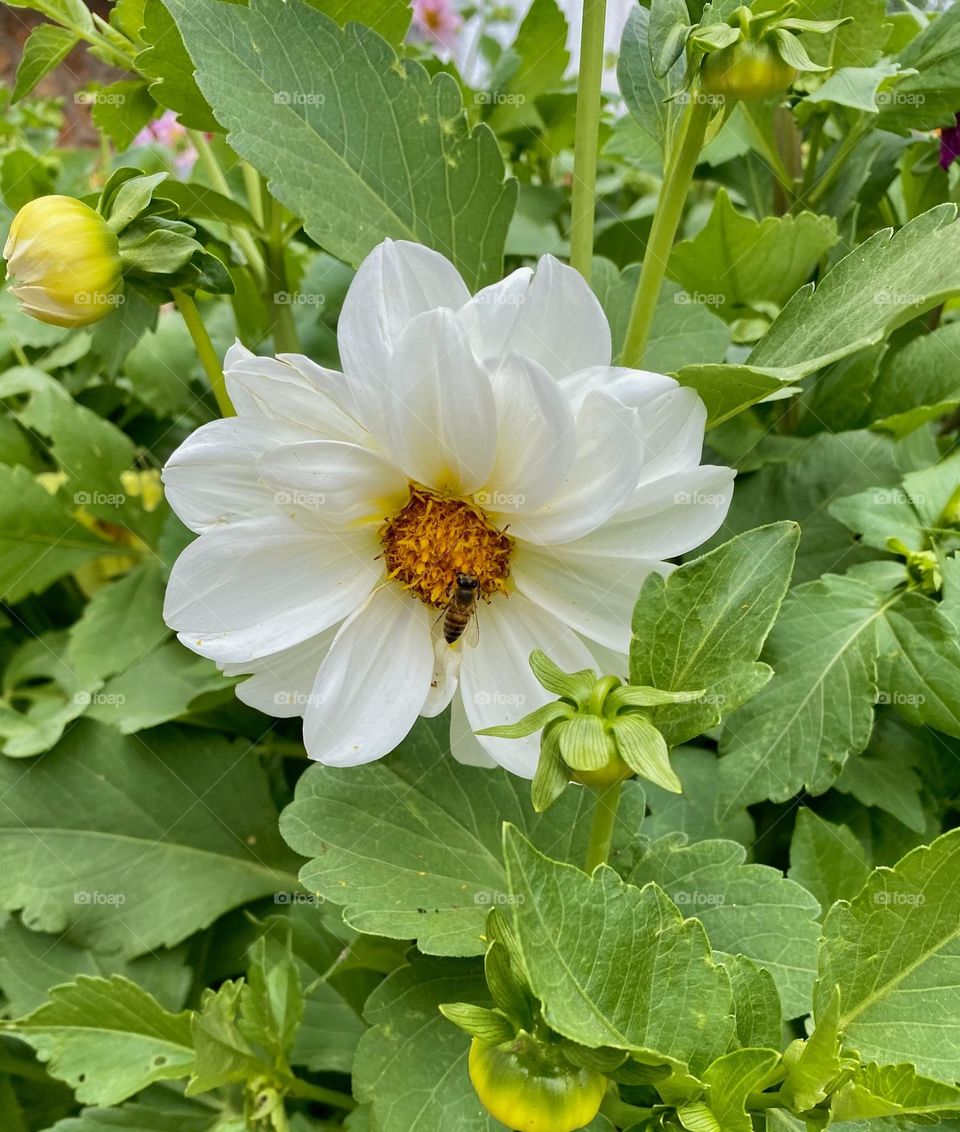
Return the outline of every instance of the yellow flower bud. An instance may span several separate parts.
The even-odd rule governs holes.
[[[4,250],[11,290],[20,301],[23,311],[42,322],[70,328],[91,324],[107,316],[123,301],[123,285],[118,238],[101,215],[80,200],[62,195],[50,195],[35,199],[24,206],[14,218]]]

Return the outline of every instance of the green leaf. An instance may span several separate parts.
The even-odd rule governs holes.
[[[109,1105],[121,1102],[156,1081],[176,1079],[188,1075],[194,1058],[188,1011],[175,1015],[163,1009],[153,997],[121,975],[105,979],[81,975],[73,982],[53,989],[50,1002],[18,1022],[6,1025],[35,1049],[53,1075],[69,1083],[81,1102]]]
[[[622,881],[611,868],[600,866],[591,879],[578,868],[545,858],[510,824],[505,827],[504,846],[516,929],[532,991],[541,1001],[546,1022],[561,1034],[590,1048],[645,1049],[683,1061],[696,1073],[728,1048],[733,1034],[732,997],[727,971],[711,961],[709,942],[698,920],[685,920],[666,894],[653,883],[640,890]]]
[[[186,1099],[161,1086],[152,1086],[135,1101],[117,1108],[85,1108],[79,1116],[65,1119],[53,1126],[50,1132],[215,1132],[245,1132],[242,1125],[222,1123],[222,1112],[206,1103]]]
[[[877,1118],[905,1114],[923,1116],[941,1114],[960,1115],[960,1089],[953,1085],[928,1079],[918,1074],[911,1064],[896,1065],[868,1065],[860,1067],[853,1078],[840,1087],[831,1102],[831,1115],[834,1120],[873,1120]]]
[[[889,549],[887,540],[893,536],[912,550],[924,549],[925,537],[923,526],[907,492],[900,488],[873,487],[865,491],[835,500],[829,506],[829,513],[860,537],[862,543],[885,552]]]
[[[358,1102],[371,1104],[377,1132],[450,1132],[495,1132],[503,1127],[483,1110],[468,1078],[467,1065],[469,1038],[441,1015],[439,1008],[442,1003],[463,999],[476,1002],[489,1001],[479,964],[448,960],[418,961],[393,973],[369,996],[364,1014],[372,1027],[360,1042],[355,1065],[354,1089]]]
[[[45,490],[25,468],[0,465],[0,598],[13,603],[32,593],[41,592],[57,580],[98,557],[116,552],[116,545],[96,536],[78,521],[70,510]]]
[[[677,244],[671,253],[668,271],[686,290],[728,321],[768,313],[772,305],[778,308],[807,280],[821,258],[837,241],[836,223],[830,218],[807,212],[781,217],[767,217],[759,222],[735,210],[725,190],[720,188],[707,223],[694,238]]]
[[[703,1073],[703,1081],[709,1088],[708,1108],[721,1132],[752,1132],[753,1126],[751,1118],[746,1111],[747,1096],[755,1092],[762,1092],[771,1081],[780,1059],[779,1052],[771,1049],[740,1049],[718,1058]],[[683,1108],[678,1113],[683,1120]]]
[[[890,35],[891,25],[885,22],[886,7],[882,0],[807,0],[802,9],[804,18],[815,20],[850,20],[826,35],[812,35],[803,40],[812,60],[832,70],[847,66],[869,67],[879,58]]]
[[[960,10],[953,4],[930,19],[926,26],[893,58],[905,69],[912,69],[917,73],[906,77],[898,86],[894,96],[885,103],[878,124],[882,128],[905,132],[912,129],[928,130],[936,126],[951,126],[955,124],[955,113],[960,101],[960,69],[956,66],[960,46]]]
[[[617,74],[621,92],[631,114],[655,142],[665,151],[675,134],[683,109],[679,99],[669,100],[680,91],[685,70],[685,61],[680,57],[663,78],[658,77],[651,52],[650,35],[650,13],[644,8],[633,8],[625,25],[620,48]]]
[[[543,123],[534,101],[542,94],[561,88],[569,60],[566,44],[568,31],[566,18],[555,0],[533,0],[517,31],[515,40],[500,58],[489,83],[500,96],[514,96],[497,101],[488,120],[490,127],[499,135],[525,127],[542,128]],[[512,64],[507,82],[498,81],[506,63]]]
[[[103,679],[124,670],[167,638],[168,632],[162,621],[164,581],[159,562],[148,560],[119,579],[104,586],[95,593],[70,631],[67,660],[73,669],[89,680]]]
[[[111,140],[120,151],[127,149],[153,116],[158,106],[148,90],[148,84],[141,80],[122,80],[99,89],[93,94],[91,115],[95,126]]]
[[[796,525],[779,523],[744,533],[674,571],[668,578],[650,575],[644,583],[634,611],[630,658],[630,683],[676,691],[704,688],[706,693],[696,702],[654,708],[650,717],[672,746],[709,730],[769,679],[769,667],[756,661],[786,592],[799,535]]]
[[[880,711],[867,751],[849,758],[834,785],[835,789],[851,795],[864,806],[874,806],[887,811],[910,829],[922,834],[927,830],[928,817],[921,798],[922,782],[916,770],[929,762],[929,733],[918,733],[891,712]],[[896,699],[903,695],[913,696],[917,693],[888,694],[881,698]]]
[[[586,849],[592,797],[588,791],[570,790],[543,815],[535,815],[528,800],[529,784],[506,771],[468,768],[457,763],[448,752],[448,721],[444,715],[436,721],[421,720],[394,757],[348,770],[313,766],[298,781],[296,799],[282,814],[281,832],[291,846],[310,859],[300,874],[306,889],[344,907],[344,921],[359,931],[418,941],[421,951],[437,955],[477,955],[486,950],[486,917],[491,908],[510,901],[500,850],[502,822],[510,820],[530,835],[534,843],[562,857],[579,860]],[[630,792],[638,813],[624,820],[625,829],[639,826],[642,790]]]
[[[704,402],[708,413],[706,429],[713,428],[753,405],[783,391],[787,386],[787,380],[762,368],[743,364],[689,364],[679,369],[675,375],[681,385],[695,390]]]
[[[485,126],[469,129],[456,83],[442,72],[431,81],[419,63],[398,60],[392,48],[371,30],[350,23],[345,30],[298,0],[279,7],[267,0],[254,0],[249,8],[206,0],[164,0],[179,27],[196,68],[199,85],[228,131],[232,148],[268,177],[273,195],[303,220],[306,232],[331,253],[355,266],[386,237],[418,241],[445,253],[473,288],[500,276],[504,241],[516,194],[515,183],[504,181],[503,162],[494,137]]]
[[[642,714],[626,713],[611,721],[610,730],[615,740],[618,753],[630,769],[640,777],[664,789],[680,794],[682,788],[679,778],[670,766],[667,744],[662,734]]]
[[[887,229],[876,233],[835,264],[816,288],[803,288],[792,297],[747,361],[752,365],[776,371],[783,379],[796,380],[849,354],[882,340],[894,329],[930,309],[960,289],[960,225],[955,204],[943,204],[915,218],[894,234]]]
[[[876,113],[887,100],[887,92],[880,93],[881,86],[890,87],[889,80],[899,74],[900,68],[898,64],[882,61],[868,67],[844,67],[837,70],[815,91],[807,96],[801,105],[805,107],[814,105],[829,104],[844,106],[866,113]]]
[[[886,610],[882,597],[873,588],[853,578],[826,574],[822,580],[795,588],[787,598],[764,655],[776,672],[770,683],[732,717],[725,729],[720,747],[724,755],[720,771],[724,810],[763,799],[784,801],[803,788],[819,794],[828,789],[849,755],[864,750],[873,726],[873,703],[876,691],[877,627]]]
[[[30,929],[61,933],[69,928],[74,943],[133,956],[181,941],[233,907],[278,891],[296,891],[295,865],[276,834],[276,814],[263,773],[247,742],[233,744],[224,738],[167,728],[131,740],[108,728],[81,720],[53,750],[31,766],[28,774],[8,760],[0,760],[0,854],[7,865],[0,879],[0,905],[8,910],[23,909],[23,921]]]
[[[816,970],[819,902],[802,887],[769,866],[745,863],[746,849],[735,842],[714,840],[688,845],[676,834],[648,844],[625,879],[638,887],[653,882],[664,890],[684,915],[697,917],[704,925],[714,951],[747,956],[768,970],[776,982],[786,1019],[809,1013],[811,992]]]
[[[147,47],[136,56],[135,65],[139,73],[152,80],[150,94],[160,106],[175,111],[181,123],[189,128],[207,132],[221,129],[209,105],[201,93],[194,76],[193,63],[184,45],[180,31],[161,0],[145,0],[142,35]]]
[[[832,1090],[843,1069],[841,1054],[841,1037],[839,1029],[840,997],[836,991],[830,999],[826,1009],[817,1016],[816,1024],[809,1039],[793,1041],[783,1057],[788,1069],[787,1076],[781,1089],[781,1094],[786,1105],[795,1111],[804,1112],[822,1103]]]
[[[52,24],[41,24],[33,29],[23,49],[23,53],[17,69],[12,101],[16,102],[30,93],[40,80],[62,62],[79,40],[74,31]]]
[[[821,946],[819,976],[814,992],[817,1015],[824,1010],[835,986],[839,987],[841,1004],[840,1026],[846,1040],[865,1060],[891,1066],[909,1060],[920,1073],[944,1080],[960,1078],[960,889],[956,882],[960,853],[960,830],[954,830],[907,854],[893,869],[881,868],[872,873],[863,890],[849,903],[836,903],[825,918]]]
[[[683,792],[679,795],[665,791],[649,783],[644,787],[650,812],[643,823],[644,836],[655,839],[671,832],[685,833],[691,842],[719,837],[738,841],[748,846],[754,841],[753,821],[745,808],[732,813],[725,819],[720,819],[717,806],[719,761],[712,752],[696,747],[680,747],[671,752],[672,764],[681,781]]]
[[[94,32],[94,24],[89,10],[83,0],[7,0],[8,7],[29,9],[40,13],[52,21],[77,30],[89,33]]]
[[[334,19],[342,26],[349,20],[359,23],[371,28],[384,38],[397,45],[403,42],[411,20],[411,8],[399,0],[355,0],[346,8],[340,0],[308,0],[310,6]]]
[[[870,872],[870,862],[867,852],[847,825],[836,825],[821,818],[808,808],[801,808],[798,812],[790,849],[790,862],[789,877],[803,886],[816,897],[825,913],[839,899],[850,899],[860,891]]]
[[[781,1043],[782,1027],[782,1015],[779,995],[772,975],[765,967],[741,955],[729,955],[721,959],[730,976],[736,1022],[736,1040],[741,1047],[757,1047],[778,1048]]]
[[[185,956],[181,950],[174,952],[164,951],[127,962],[119,953],[97,952],[76,947],[63,938],[29,930],[12,917],[0,930],[0,985],[6,998],[6,1008],[10,1015],[17,1016],[28,1014],[46,1002],[52,988],[71,981],[79,974],[98,976],[124,975],[157,998],[165,1008],[175,1010],[182,1006],[190,986],[193,972],[184,964]]]

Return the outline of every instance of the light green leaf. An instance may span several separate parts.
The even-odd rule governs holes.
[[[745,863],[746,849],[735,842],[714,840],[688,845],[676,834],[646,845],[625,880],[640,887],[653,882],[663,889],[685,916],[695,916],[703,923],[715,952],[739,954],[756,961],[771,973],[777,986],[786,1019],[809,1013],[811,991],[816,972],[819,903],[807,890],[769,866]]]
[[[880,94],[880,86],[889,85],[889,80],[901,71],[898,64],[882,61],[868,67],[844,67],[837,70],[815,91],[807,96],[801,105],[807,107],[812,105],[829,104],[844,106],[867,113],[877,113],[886,100],[885,94]]]
[[[452,260],[472,288],[492,281],[500,276],[503,245],[516,194],[514,181],[505,182],[502,159],[493,134],[484,126],[469,129],[456,82],[442,72],[431,81],[419,63],[398,60],[392,48],[372,31],[354,23],[342,30],[330,19],[297,0],[278,6],[268,0],[253,0],[249,8],[206,0],[166,0],[195,65],[198,83],[229,133],[231,146],[269,179],[272,194],[304,221],[306,232],[331,253],[355,266],[384,238],[409,239],[433,247]]]
[[[0,465],[0,598],[13,603],[32,593],[41,592],[57,580],[96,558],[116,552],[116,545],[98,537],[81,524],[68,509],[41,486],[26,468]]]
[[[775,372],[745,364],[688,364],[676,371],[675,376],[682,386],[694,389],[705,403],[708,415],[706,428],[710,429],[735,416],[743,410],[788,388],[789,381]]]
[[[52,24],[41,24],[33,29],[24,47],[22,56],[17,69],[12,101],[15,102],[29,94],[41,79],[63,61],[79,40],[72,30]]]
[[[874,487],[865,491],[835,500],[829,505],[829,513],[857,535],[864,544],[886,552],[888,548],[887,539],[895,537],[910,549],[919,550],[925,547],[925,534],[922,523],[912,503],[909,494],[902,488]]]
[[[736,1022],[736,1040],[741,1047],[754,1047],[777,1048],[781,1045],[782,1025],[782,1015],[779,995],[772,975],[765,967],[741,955],[728,955],[721,959],[730,976]]]
[[[372,1104],[372,1114],[378,1132],[451,1132],[495,1132],[503,1127],[483,1110],[466,1072],[470,1038],[442,1016],[438,1008],[442,1003],[461,1000],[486,1003],[488,998],[480,964],[451,960],[418,961],[393,973],[369,996],[364,1014],[372,1027],[361,1041],[357,1053],[354,1076],[354,1092],[359,1102]]]
[[[746,1100],[751,1093],[760,1092],[770,1083],[780,1059],[779,1052],[771,1049],[740,1049],[718,1058],[703,1072],[703,1079],[709,1088],[707,1105],[722,1132],[752,1132],[752,1121],[746,1110]]]
[[[881,1117],[902,1115],[930,1116],[937,1114],[960,1115],[960,1089],[953,1085],[928,1079],[918,1074],[911,1064],[896,1065],[866,1065],[858,1069],[854,1077],[841,1087],[831,1101],[831,1113],[834,1120],[872,1120]]]
[[[832,69],[849,66],[869,67],[879,58],[890,35],[891,25],[885,22],[886,7],[882,0],[807,0],[802,9],[802,17],[813,20],[850,20],[826,35],[811,35],[804,38],[804,44],[813,61]]]
[[[513,826],[506,825],[504,846],[516,930],[531,988],[542,1003],[544,1018],[559,1033],[590,1048],[647,1049],[687,1063],[696,1074],[730,1046],[734,1025],[729,975],[711,961],[709,944],[700,922],[686,919],[654,883],[641,890],[623,882],[612,869],[602,865],[590,878],[577,868],[544,858]]]
[[[152,996],[119,974],[106,979],[81,975],[73,982],[53,989],[49,1002],[20,1021],[6,1025],[33,1047],[53,1075],[69,1083],[81,1102],[110,1105],[123,1101],[153,1082],[186,1077],[194,1060],[188,1011],[173,1015],[161,1007]]]
[[[947,323],[930,333],[918,335],[901,348],[889,352],[883,360],[873,392],[874,427],[887,429],[899,436],[950,412],[960,404],[960,381],[956,369],[956,358],[960,348],[960,321]]]
[[[891,712],[881,711],[878,715],[876,725],[868,748],[861,754],[850,756],[833,788],[853,797],[864,806],[872,806],[885,810],[909,828],[923,834],[928,826],[928,817],[921,798],[922,783],[917,771],[929,762],[929,734],[915,731]],[[909,693],[887,693],[877,698],[889,700],[917,694]],[[842,897],[853,893],[843,892]]]
[[[795,1111],[804,1112],[822,1103],[840,1077],[843,1067],[841,1056],[841,1035],[839,1029],[840,997],[836,990],[826,1008],[818,1014],[815,1027],[807,1040],[798,1039],[789,1046],[784,1056],[784,1063],[789,1069],[781,1090],[781,1094],[786,1105]]]
[[[310,6],[334,19],[342,26],[348,21],[354,21],[371,28],[384,38],[397,45],[402,43],[411,21],[411,7],[399,0],[353,0],[349,6],[345,6],[341,0],[308,0]]]
[[[621,92],[629,110],[640,125],[663,150],[667,149],[676,131],[683,109],[679,100],[670,100],[670,96],[680,92],[685,68],[684,58],[679,58],[664,78],[657,77],[649,39],[650,13],[646,8],[639,7],[632,10],[625,26],[620,47],[618,66],[618,80]]]
[[[879,231],[838,262],[817,287],[805,287],[793,296],[748,359],[750,365],[775,371],[782,378],[795,381],[849,354],[882,340],[894,329],[930,309],[960,289],[960,225],[955,204],[943,204],[917,217],[892,236],[890,230]]]
[[[525,15],[512,44],[501,56],[491,78],[490,85],[499,95],[514,95],[497,101],[487,121],[497,135],[523,127],[542,128],[542,121],[534,102],[543,93],[561,88],[569,60],[566,44],[568,31],[565,17],[555,0],[533,0]]]
[[[203,1102],[186,1099],[162,1086],[152,1086],[135,1101],[118,1108],[85,1108],[79,1116],[67,1118],[54,1125],[50,1132],[215,1132],[246,1132],[242,1124],[222,1123],[222,1111]]]
[[[836,825],[821,818],[808,808],[799,809],[790,848],[790,867],[788,875],[814,895],[825,913],[838,900],[852,898],[861,889],[869,874],[871,863],[867,852],[847,825]]]
[[[643,834],[653,840],[673,831],[684,834],[693,842],[714,838],[725,838],[749,846],[754,840],[753,820],[745,808],[733,813],[725,821],[719,818],[717,805],[719,761],[713,752],[697,747],[678,747],[671,752],[671,762],[681,781],[682,793],[678,795],[662,790],[652,784],[645,784],[649,813],[644,820]]]
[[[767,217],[759,222],[735,210],[725,190],[720,189],[708,221],[695,237],[677,244],[671,253],[667,271],[693,296],[729,321],[769,313],[771,305],[778,308],[806,281],[821,258],[837,241],[836,223],[830,218],[807,212],[781,217]]]
[[[171,946],[214,921],[227,910],[270,893],[296,891],[295,864],[276,834],[276,814],[262,769],[246,741],[234,744],[221,737],[169,727],[131,740],[106,727],[81,720],[55,749],[32,765],[28,774],[9,760],[0,760],[0,854],[6,865],[0,877],[0,906],[8,910],[23,909],[23,922],[33,930],[61,933],[69,928],[74,943],[133,956],[161,946]]]
[[[89,10],[83,0],[7,0],[8,6],[15,8],[25,8],[38,12],[54,22],[76,30],[90,33],[94,31],[93,21]]]
[[[853,578],[827,575],[820,581],[797,587],[788,597],[763,655],[776,671],[770,683],[732,717],[724,731],[721,746],[724,757],[720,767],[722,811],[763,799],[784,801],[803,788],[822,794],[836,778],[848,756],[865,748],[873,725],[873,703],[876,691],[877,624],[886,609],[882,597],[873,588]]]
[[[849,903],[836,903],[825,918],[821,946],[819,976],[814,992],[817,1016],[825,1009],[835,987],[839,987],[841,1004],[840,1026],[846,1041],[866,1060],[890,1066],[909,1061],[922,1073],[945,1081],[960,1078],[960,887],[956,882],[960,858],[960,830],[954,830],[907,854],[893,869],[881,868],[872,873],[864,889]]]
[[[160,106],[175,111],[183,126],[202,131],[219,131],[221,127],[196,83],[192,61],[184,45],[180,31],[161,0],[145,0],[142,35],[147,47],[136,56],[135,64],[139,73],[152,80],[150,94]]]
[[[894,58],[902,67],[915,69],[916,74],[905,78],[897,88],[896,95],[885,104],[878,124],[884,129],[893,129],[903,132],[913,129],[928,130],[936,126],[950,126],[955,124],[955,113],[960,101],[960,69],[956,66],[960,46],[960,8],[952,4],[938,14],[933,13],[925,28],[906,45]]]
[[[367,766],[345,769],[313,767],[299,779],[295,801],[282,813],[281,832],[291,846],[311,860],[302,868],[301,881],[311,891],[345,908],[344,920],[357,930],[402,939],[418,939],[421,951],[437,955],[476,955],[486,950],[485,928],[488,911],[509,899],[500,850],[502,822],[514,822],[543,849],[564,859],[580,859],[585,850],[593,798],[588,791],[570,790],[543,815],[533,814],[527,782],[501,770],[475,769],[458,765],[448,751],[448,722],[445,714],[436,721],[421,720],[395,756]],[[642,790],[633,790],[627,800],[634,817],[626,816],[623,829],[638,828],[642,812]]]
[[[672,746],[696,736],[717,724],[769,679],[769,667],[756,662],[787,589],[800,531],[793,523],[779,523],[744,533],[699,558],[682,565],[667,578],[651,575],[644,583],[634,611],[630,658],[630,683],[675,691],[705,688],[705,694],[693,703],[669,705],[652,710],[651,718]]]

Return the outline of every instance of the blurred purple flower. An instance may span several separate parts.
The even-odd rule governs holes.
[[[960,159],[960,112],[956,112],[956,125],[941,130],[940,135],[941,144],[940,155],[940,165],[946,171],[954,160]]]
[[[133,142],[134,146],[157,145],[169,151],[174,169],[177,175],[182,178],[189,176],[198,156],[195,147],[187,142],[188,131],[179,121],[175,112],[168,109],[158,118],[147,124],[136,136]]]

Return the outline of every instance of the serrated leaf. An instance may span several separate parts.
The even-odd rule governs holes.
[[[787,589],[799,534],[795,524],[781,523],[747,532],[677,569],[667,578],[648,576],[634,611],[630,658],[630,683],[677,691],[704,688],[706,693],[695,703],[664,706],[651,711],[651,719],[672,746],[707,731],[770,678],[767,667],[756,662]]]
[[[149,1087],[137,1100],[116,1108],[86,1108],[77,1116],[59,1121],[49,1132],[215,1132],[245,1132],[242,1124],[222,1123],[222,1111],[211,1108],[208,1103],[190,1100],[178,1095],[162,1085]]]
[[[188,1011],[172,1014],[161,1007],[149,994],[121,975],[105,979],[81,975],[73,982],[53,989],[50,1002],[12,1025],[17,1035],[33,1047],[53,1075],[68,1082],[81,1102],[111,1105],[123,1101],[155,1081],[186,1077],[194,1060]]]
[[[794,294],[748,359],[749,365],[772,370],[785,379],[796,380],[848,355],[882,340],[894,329],[930,309],[960,289],[960,225],[955,204],[942,204],[920,215],[893,234],[888,229],[877,232],[840,260],[815,288],[807,286]]]
[[[776,1048],[781,1044],[782,1028],[782,1015],[779,994],[772,975],[765,967],[741,955],[726,955],[721,960],[730,977],[734,1003],[737,1043],[742,1047]]]
[[[916,73],[905,78],[895,94],[884,106],[878,123],[882,129],[893,129],[903,132],[914,129],[928,130],[934,126],[954,126],[956,109],[960,102],[960,76],[956,67],[957,53],[960,48],[960,10],[952,4],[931,20],[894,58],[905,69],[913,69]]]
[[[960,1089],[954,1085],[925,1078],[918,1074],[911,1064],[897,1065],[867,1065],[859,1068],[853,1078],[840,1088],[831,1101],[831,1115],[836,1120],[865,1120],[873,1122],[876,1118],[903,1115],[930,1116],[942,1114],[953,1115],[960,1114]]]
[[[300,874],[305,887],[334,903],[345,905],[344,920],[357,930],[402,939],[418,938],[421,951],[442,955],[476,955],[486,951],[486,916],[509,898],[500,852],[501,823],[513,821],[539,845],[561,857],[579,860],[585,852],[593,796],[586,790],[570,790],[543,815],[535,815],[529,802],[529,784],[505,771],[463,767],[448,752],[448,723],[445,715],[436,721],[422,720],[394,756],[371,765],[345,770],[314,766],[299,779],[295,801],[282,813],[281,832],[291,846],[310,859]],[[631,790],[627,802],[635,816],[623,818],[625,830],[640,824],[642,789]]]
[[[858,1051],[864,1060],[889,1065],[910,1061],[919,1073],[946,1081],[960,1078],[960,889],[955,881],[960,859],[960,830],[954,830],[907,854],[893,869],[881,868],[872,873],[862,891],[849,903],[836,903],[825,918],[820,953],[819,976],[814,992],[817,1015],[825,1009],[835,987],[839,987],[841,1006],[840,1025],[847,1043]]]
[[[874,806],[886,811],[916,833],[925,833],[928,827],[928,816],[922,800],[923,783],[917,771],[929,762],[930,732],[917,732],[891,712],[880,711],[868,749],[849,758],[834,785],[835,789],[852,796],[864,806]],[[839,896],[851,896],[851,892],[840,892]]]
[[[601,865],[591,879],[578,868],[545,858],[514,827],[506,825],[504,847],[516,929],[533,993],[541,1000],[545,1021],[561,1034],[590,1048],[647,1049],[687,1063],[695,1073],[728,1048],[733,1033],[732,996],[727,971],[711,962],[709,943],[699,922],[684,919],[666,895],[653,883],[641,890],[623,882],[610,868]]]
[[[882,0],[809,0],[803,6],[803,17],[818,21],[849,20],[826,35],[810,35],[803,42],[814,61],[830,69],[846,66],[870,66],[879,58],[890,34],[891,25],[885,22],[886,8]]]
[[[715,952],[744,955],[769,971],[777,985],[786,1019],[809,1013],[811,992],[816,972],[819,903],[805,888],[768,866],[745,862],[746,850],[735,842],[714,840],[688,845],[676,834],[648,844],[625,879],[638,887],[653,882],[663,889],[685,916],[695,916],[703,923]]]
[[[721,741],[721,811],[763,799],[783,801],[803,788],[822,794],[836,778],[848,756],[864,749],[871,733],[876,685],[877,627],[887,608],[883,598],[871,587],[853,578],[827,575],[822,580],[795,588],[788,597],[763,655],[775,670],[774,679],[728,721]]]
[[[726,191],[720,188],[707,223],[695,237],[677,244],[671,252],[668,271],[685,289],[729,321],[775,305],[781,307],[797,289],[805,283],[821,258],[837,241],[836,223],[830,218],[807,212],[781,217],[766,217],[760,222],[735,210]]]
[[[40,80],[63,61],[78,41],[77,35],[69,29],[51,24],[41,24],[33,29],[26,43],[17,69],[12,101],[16,102],[30,93]]]
[[[489,1000],[479,964],[448,960],[418,961],[391,974],[370,996],[364,1014],[372,1027],[360,1042],[355,1065],[354,1088],[358,1102],[371,1104],[377,1132],[450,1132],[450,1128],[470,1132],[494,1132],[503,1127],[482,1108],[467,1074],[467,1057],[470,1038],[440,1015],[440,1004],[462,998],[481,1003]]]
[[[472,288],[499,278],[506,230],[515,202],[516,184],[504,181],[503,163],[494,137],[484,125],[469,130],[459,90],[449,75],[440,73],[431,81],[419,63],[398,60],[392,48],[374,32],[355,23],[342,30],[332,20],[297,0],[278,6],[268,0],[254,0],[250,7],[225,5],[214,0],[165,0],[195,65],[198,83],[228,133],[231,146],[269,179],[272,194],[304,221],[305,231],[330,252],[356,267],[383,238],[409,239],[436,248],[454,262]]]
[[[954,364],[960,345],[960,322],[949,322],[926,334],[918,335],[899,349],[893,349],[884,357],[872,395],[872,406],[876,419],[873,427],[887,429],[899,436],[919,427],[926,422],[949,413],[960,404],[960,382]]]
[[[191,59],[184,45],[180,31],[161,0],[146,0],[143,18],[142,37],[146,47],[136,57],[135,64],[139,73],[152,80],[149,93],[161,106],[176,112],[180,122],[189,128],[205,131],[220,131],[220,126],[196,83]]]
[[[803,886],[816,897],[825,913],[839,899],[851,899],[861,889],[870,872],[871,863],[865,849],[847,826],[834,824],[823,819],[807,808],[801,808],[798,812],[790,849],[790,863],[789,876]]]
[[[708,1106],[721,1132],[752,1132],[753,1126],[751,1118],[746,1109],[747,1098],[751,1093],[760,1092],[770,1083],[780,1059],[777,1050],[745,1048],[731,1052],[717,1059],[703,1073],[703,1081],[709,1088]]]
[[[263,772],[247,743],[169,727],[130,740],[106,727],[81,720],[53,750],[31,766],[29,773],[9,760],[0,760],[0,854],[7,865],[0,877],[0,907],[23,910],[23,921],[30,929],[58,933],[69,929],[74,943],[131,956],[162,946],[171,946],[209,924],[230,908],[272,893],[298,891],[294,863],[276,834],[276,814]]]

